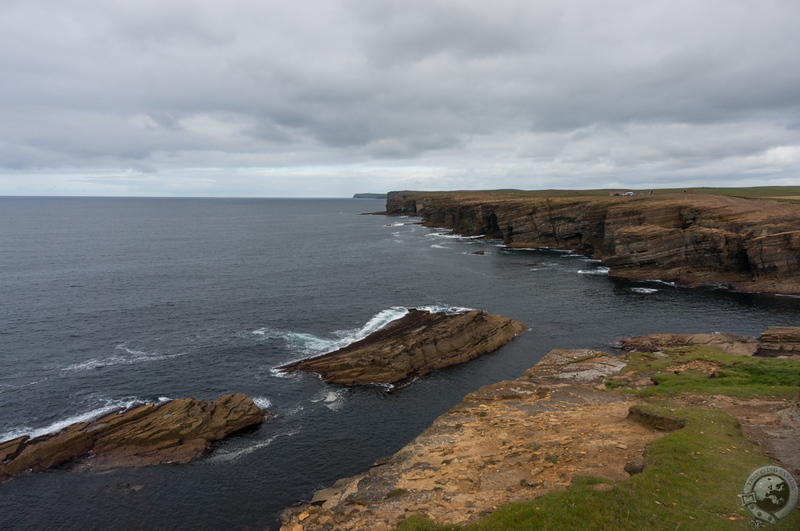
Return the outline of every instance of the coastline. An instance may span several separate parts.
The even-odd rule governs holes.
[[[740,291],[788,294],[800,294],[800,204],[716,195],[680,194],[627,197],[524,197],[508,192],[395,192],[388,193],[386,214],[420,216],[425,226],[451,229],[455,234],[500,239],[506,247],[564,249],[592,255],[610,268],[609,275],[631,279],[660,280],[693,287],[708,284],[724,285]]]
[[[412,516],[441,525],[473,524],[504,506],[584,490],[589,496],[643,489],[630,483],[645,470],[654,475],[658,466],[649,459],[653,444],[673,432],[690,430],[691,455],[709,450],[702,436],[714,424],[729,423],[720,457],[735,470],[736,477],[727,478],[724,512],[703,509],[703,503],[681,508],[683,519],[747,525],[747,513],[735,497],[738,475],[744,481],[753,462],[771,462],[800,474],[800,466],[793,444],[800,432],[800,413],[796,397],[761,396],[748,399],[724,394],[688,392],[673,396],[648,396],[647,391],[655,389],[653,373],[632,371],[629,364],[637,359],[634,353],[622,356],[598,351],[556,349],[518,378],[487,385],[470,394],[394,455],[376,461],[370,469],[317,492],[309,504],[284,510],[282,531],[305,531],[367,529],[382,531],[395,529]],[[717,476],[685,468],[681,473],[697,482],[715,483]],[[720,350],[703,351],[720,342],[708,337],[697,352],[702,357]],[[741,352],[733,335],[722,342],[733,352]],[[756,359],[747,354],[729,354],[731,360]],[[793,525],[800,520],[797,513],[785,524]],[[703,341],[696,336],[686,336],[685,341]]]

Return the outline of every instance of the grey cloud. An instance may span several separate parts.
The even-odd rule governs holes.
[[[769,161],[771,150],[797,147],[800,118],[800,4],[778,0],[755,3],[712,0],[574,2],[503,0],[489,4],[470,0],[415,0],[378,2],[299,0],[290,5],[248,0],[221,3],[208,0],[162,2],[8,0],[0,26],[0,168],[141,169],[244,168],[319,165],[330,168],[369,163],[400,179],[399,163],[434,169],[414,174],[416,179],[481,187],[479,175],[486,175],[486,188],[503,179],[522,183],[574,174],[611,181],[610,172],[673,171],[676,179],[717,174],[722,180],[750,172],[773,171],[775,178],[800,168],[793,155]],[[161,170],[143,185],[171,177]],[[186,177],[181,187],[198,183]]]

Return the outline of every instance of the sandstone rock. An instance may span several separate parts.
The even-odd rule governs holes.
[[[758,341],[758,356],[767,356],[772,357],[792,355],[800,355],[800,327],[769,327],[766,331],[762,333]]]
[[[705,345],[712,346],[729,354],[749,356],[755,354],[759,347],[759,341],[752,337],[729,334],[652,334],[643,336],[637,336],[618,340],[620,347],[628,351],[653,352],[695,345]]]
[[[511,247],[549,247],[591,253],[609,266],[611,275],[620,277],[669,280],[691,285],[711,282],[731,284],[748,291],[800,293],[800,205],[770,201],[753,200],[717,195],[659,195],[631,198],[619,197],[553,198],[528,198],[502,193],[453,193],[391,192],[387,199],[387,213],[422,215],[424,225],[450,228],[457,234],[498,238]]]
[[[149,404],[111,413],[94,421],[72,424],[58,433],[30,439],[24,437],[0,444],[0,479],[4,479],[26,470],[41,470],[87,456],[86,464],[93,467],[144,465],[172,462],[186,462],[197,457],[207,450],[211,442],[222,438],[236,431],[262,422],[266,414],[248,396],[238,393],[223,396],[213,403],[187,398],[170,401],[161,405]]]
[[[336,351],[313,358],[286,365],[280,368],[287,371],[301,370],[320,373],[325,381],[349,385],[356,384],[393,384],[406,382],[433,370],[468,361],[495,350],[525,330],[525,326],[520,322],[500,316],[477,310],[455,315],[412,309],[407,315],[362,340]]]

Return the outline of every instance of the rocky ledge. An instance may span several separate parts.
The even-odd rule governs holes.
[[[707,447],[705,438],[685,459],[692,464],[701,452],[722,454],[764,452],[778,465],[800,474],[796,443],[800,430],[800,403],[774,398],[743,399],[713,394],[685,394],[665,402],[663,397],[648,399],[643,392],[655,388],[652,374],[627,370],[629,357],[590,350],[557,350],[549,353],[519,378],[488,385],[470,394],[394,455],[376,461],[369,470],[316,492],[310,503],[283,512],[281,531],[357,530],[387,531],[395,528],[411,515],[422,515],[440,524],[469,524],[509,503],[533,500],[546,494],[570,489],[580,475],[598,478],[592,488],[597,491],[620,491],[622,483],[648,466],[647,451],[651,444],[670,432],[685,428],[684,419],[671,413],[684,406],[721,410],[733,416],[749,441],[733,447],[725,433],[722,447]],[[747,519],[740,514],[721,514],[716,506],[712,521]],[[687,481],[698,482],[689,465],[679,475]],[[663,337],[650,337],[651,345],[664,345]],[[736,495],[732,492],[729,510],[736,510]],[[709,472],[711,485],[716,485],[713,468]],[[687,340],[674,335],[670,344]],[[740,471],[744,482],[750,469]],[[659,404],[656,412],[647,402]]]
[[[350,530],[355,529],[391,530],[411,514],[424,514],[437,521],[458,524],[468,523],[506,503],[528,500],[556,490],[565,490],[577,473],[606,477],[611,482],[629,477],[624,465],[640,459],[648,442],[661,436],[662,432],[629,417],[629,408],[637,402],[623,395],[609,393],[597,388],[603,377],[618,372],[626,364],[618,356],[590,350],[554,350],[520,378],[490,385],[470,394],[396,454],[375,463],[369,471],[339,481],[330,488],[317,492],[310,505],[286,510],[282,531]]]
[[[768,328],[759,338],[729,334],[652,334],[621,339],[617,342],[622,349],[628,351],[651,352],[697,345],[704,345],[716,348],[726,353],[738,355],[800,359],[800,327],[777,326]]]
[[[766,200],[757,200],[715,195],[658,195],[635,197],[534,198],[499,192],[458,193],[390,192],[387,199],[387,214],[421,216],[426,226],[450,228],[457,234],[497,238],[510,247],[543,247],[577,250],[604,261],[613,276],[641,279],[658,279],[688,285],[707,283],[726,283],[741,290],[780,293],[800,293],[800,205]]]
[[[27,436],[0,443],[0,481],[27,470],[41,470],[79,459],[88,467],[106,467],[148,465],[167,463],[185,463],[201,455],[209,449],[211,442],[221,439],[234,432],[263,422],[266,413],[246,395],[238,393],[223,396],[211,403],[189,398],[178,399],[161,404],[145,404],[129,409],[112,412],[94,421],[73,424],[57,433],[31,439]]]
[[[521,322],[479,310],[474,310],[459,314],[433,313],[412,308],[408,314],[365,338],[339,350],[316,357],[285,365],[279,368],[288,372],[299,370],[314,372],[322,375],[324,381],[349,385],[358,384],[395,384],[407,382],[433,370],[468,361],[495,350],[525,330],[525,326]]]

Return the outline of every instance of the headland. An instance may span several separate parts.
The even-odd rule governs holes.
[[[741,291],[794,294],[800,293],[800,205],[789,200],[757,199],[727,195],[683,192],[623,195],[528,193],[515,191],[459,192],[428,192],[396,191],[388,193],[386,214],[420,216],[424,225],[451,229],[456,234],[500,239],[507,247],[568,249],[591,255],[607,264],[611,276],[628,278],[661,280],[682,285],[724,284]]]

